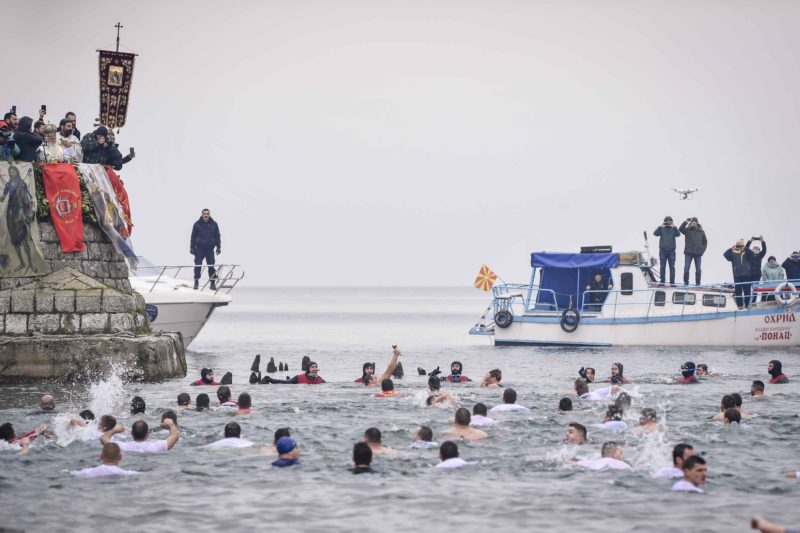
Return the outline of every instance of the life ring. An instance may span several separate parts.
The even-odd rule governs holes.
[[[577,310],[571,309],[566,309],[562,314],[560,322],[561,329],[565,332],[570,333],[574,332],[578,327],[580,320],[580,314]]]
[[[497,312],[495,316],[495,322],[498,327],[503,328],[508,328],[512,324],[513,320],[513,316],[510,311],[504,309]]]
[[[775,300],[784,306],[789,307],[795,305],[798,301],[800,294],[794,285],[789,282],[781,282],[774,290]],[[785,299],[783,293],[786,288],[790,292],[790,296]]]

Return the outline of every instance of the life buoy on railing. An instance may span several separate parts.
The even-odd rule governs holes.
[[[574,332],[578,327],[580,320],[580,315],[578,311],[574,309],[566,309],[562,314],[560,322],[561,329],[565,332],[570,333]]]
[[[507,328],[512,324],[513,320],[513,316],[510,311],[504,309],[497,312],[495,316],[495,323],[498,327],[503,328]]]
[[[800,294],[794,285],[789,282],[781,282],[774,290],[774,295],[777,302],[787,307],[795,305],[798,301]],[[788,290],[790,294],[788,298],[784,297],[784,290]]]

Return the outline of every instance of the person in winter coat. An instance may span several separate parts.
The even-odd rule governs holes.
[[[784,269],[778,264],[775,256],[770,256],[766,265],[762,268],[761,275],[761,281],[766,282],[774,282],[776,284],[785,279]],[[764,294],[762,297],[762,301],[774,301],[776,297],[772,294]]]
[[[108,139],[108,130],[105,126],[100,126],[92,133],[85,135],[81,141],[81,146],[83,150],[83,162],[91,164],[99,164],[103,165],[108,164],[111,153],[110,149],[111,145]]]
[[[800,252],[794,251],[789,258],[786,259],[781,265],[785,271],[787,281],[788,280],[800,280]]]
[[[32,132],[33,119],[24,115],[19,121],[18,129],[14,133],[14,141],[19,150],[19,154],[16,159],[20,161],[29,162],[33,162],[36,158],[37,150],[43,141],[42,137]]]
[[[203,209],[199,220],[194,223],[190,241],[190,252],[194,257],[194,290],[198,289],[201,275],[203,259],[208,266],[208,273],[212,290],[216,290],[216,270],[213,265],[215,264],[215,251],[218,256],[221,252],[221,237],[217,223],[211,218],[209,209]]]
[[[654,235],[659,237],[659,247],[660,279],[662,285],[664,283],[667,263],[669,264],[670,278],[670,284],[674,286],[675,278],[676,238],[681,236],[680,231],[674,226],[672,216],[666,216],[662,224],[654,230]]]
[[[684,285],[689,285],[689,274],[692,261],[694,261],[695,267],[695,282],[698,287],[701,283],[701,259],[707,248],[707,240],[705,232],[699,222],[697,217],[692,217],[682,223],[679,230],[685,237],[685,242],[684,255],[685,259],[683,277]]]
[[[766,242],[763,240],[763,236],[753,237],[746,242],[746,248],[753,250],[753,257],[751,261],[751,274],[750,279],[754,284],[760,281],[761,275],[763,257],[765,257],[767,250]],[[753,290],[750,300],[750,306],[757,300],[757,294]],[[761,245],[756,244],[751,247],[751,245],[754,240],[760,241]]]
[[[751,249],[746,247],[743,239],[739,239],[734,246],[724,252],[725,259],[732,263],[732,267],[733,277],[735,285],[735,294],[734,298],[737,306],[740,310],[747,306],[749,307],[751,291],[751,265],[755,255]]]

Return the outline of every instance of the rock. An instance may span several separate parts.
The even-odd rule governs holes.
[[[418,374],[419,375],[426,375],[427,373],[423,368],[419,367],[417,368]]]
[[[280,362],[278,367],[278,371],[283,372],[285,371],[283,362]]]
[[[107,313],[87,313],[81,315],[80,332],[86,334],[101,333],[106,331],[109,322]]]
[[[96,289],[84,289],[75,291],[76,302],[75,300],[75,311],[81,313],[96,313],[102,311],[102,290]]]
[[[10,335],[23,335],[27,333],[28,319],[28,314],[7,314],[5,317],[5,334]]]
[[[277,370],[274,360],[274,357],[271,357],[267,365],[266,369],[267,373],[275,373]]]
[[[398,379],[402,379],[404,375],[403,367],[401,362],[397,362],[397,366],[396,367],[392,373],[392,376]]]
[[[50,334],[58,333],[60,326],[60,314],[37,314],[35,315],[31,315],[32,321],[30,325],[31,332]]]
[[[12,313],[34,313],[34,300],[35,292],[31,290],[18,290],[11,293],[11,309]]]

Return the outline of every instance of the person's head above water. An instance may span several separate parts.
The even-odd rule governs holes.
[[[134,396],[131,401],[131,415],[135,415],[139,413],[144,413],[146,408],[145,402],[142,398],[138,396]]]
[[[353,447],[353,462],[358,467],[369,467],[371,464],[373,456],[372,450],[369,445],[363,442],[356,442]]]
[[[238,404],[240,409],[250,409],[252,405],[251,397],[248,393],[244,392],[239,394],[238,400]]]
[[[474,405],[473,408],[472,414],[474,415],[487,416],[488,414],[488,409],[486,405],[486,404],[479,402]]]
[[[455,425],[465,427],[470,425],[471,421],[471,414],[469,410],[463,407],[456,410],[455,416]]]
[[[431,392],[440,390],[441,386],[441,382],[439,378],[436,376],[430,376],[428,380],[428,385]]]
[[[614,405],[622,412],[630,408],[632,400],[630,395],[625,392],[621,392],[615,401]]]
[[[210,384],[214,382],[214,373],[213,369],[207,368],[203,368],[200,373],[201,377],[201,381],[207,384]]]
[[[381,433],[379,429],[374,427],[371,427],[366,430],[364,434],[364,438],[365,442],[372,444],[376,444],[380,445],[382,441]]]
[[[280,456],[288,455],[297,450],[297,444],[295,440],[290,437],[281,437],[277,442],[275,446],[277,451]]]
[[[602,445],[601,454],[602,458],[612,458],[620,460],[623,460],[623,452],[624,454],[623,446],[619,443],[612,441],[606,442]]]
[[[171,419],[175,424],[177,427],[178,421],[176,412],[170,409],[168,409],[162,414],[161,418],[161,422],[162,422],[166,419]]]
[[[707,364],[703,363],[698,363],[696,369],[696,375],[708,375],[709,373],[709,369]]]
[[[374,362],[365,362],[362,366],[362,376],[370,376],[374,375],[376,366]]]
[[[241,438],[241,429],[240,425],[236,422],[229,422],[224,429],[224,438]]]
[[[741,409],[743,403],[743,399],[741,395],[738,393],[732,393],[731,395],[734,399],[734,407],[738,409]]]
[[[106,432],[111,430],[117,425],[117,421],[115,417],[111,415],[102,415],[98,421],[98,429],[103,432]]]
[[[574,410],[573,409],[573,403],[571,399],[567,397],[563,397],[559,402],[559,406],[558,407],[560,411],[565,411],[565,412]]]
[[[735,408],[729,408],[724,411],[724,420],[726,424],[735,423],[741,423],[741,415],[739,411]]]
[[[308,369],[306,372],[307,376],[311,377],[313,378],[317,376],[319,369],[318,365],[317,363],[313,361],[309,361],[308,365]]]
[[[576,393],[579,397],[589,393],[589,388],[587,382],[582,379],[576,379],[574,383],[574,388]]]
[[[764,382],[759,380],[754,380],[751,386],[751,396],[763,396],[765,388]]]
[[[707,474],[707,469],[706,462],[703,457],[696,455],[692,455],[684,460],[682,470],[683,470],[685,479],[696,486],[700,486],[706,482]]]
[[[0,440],[10,442],[15,439],[16,435],[15,436],[15,431],[11,423],[5,423],[0,426]]]
[[[695,363],[691,361],[687,361],[681,366],[680,370],[683,377],[688,379],[695,375],[696,367]]]
[[[208,395],[204,393],[201,393],[196,396],[195,404],[198,411],[206,410],[210,408],[210,399]]]
[[[143,441],[147,438],[149,430],[149,426],[144,420],[139,420],[134,422],[131,428],[131,435],[135,441]]]
[[[287,436],[291,436],[290,433],[290,428],[286,427],[282,428],[279,428],[275,431],[274,436],[273,444],[277,443],[278,440],[282,437]]]
[[[731,394],[727,394],[722,397],[720,407],[720,411],[724,412],[726,410],[730,408],[735,408],[736,403],[734,398]]]
[[[92,411],[87,409],[88,410],[84,410],[79,413],[80,418],[87,421],[93,420],[95,419],[95,415]]]
[[[586,442],[587,432],[586,428],[581,424],[574,422],[569,424],[565,434],[566,442],[573,444],[583,444]]]
[[[450,459],[459,457],[459,452],[458,447],[456,443],[451,441],[445,441],[440,447],[440,459],[443,461]]]
[[[46,394],[41,397],[40,403],[40,408],[45,411],[50,411],[55,410],[56,405],[54,395]]]
[[[656,410],[653,408],[645,408],[641,411],[639,419],[640,425],[649,425],[656,424],[658,419]]]
[[[230,400],[232,395],[231,391],[229,387],[225,385],[221,385],[217,390],[216,394],[218,399],[220,403],[223,403]]]
[[[776,378],[782,374],[782,365],[781,361],[777,360],[771,360],[768,364],[768,373],[774,378]]]
[[[459,361],[453,361],[451,364],[451,375],[456,376],[460,376],[463,372],[463,364]]]
[[[433,438],[433,433],[430,427],[425,426],[421,426],[417,428],[412,439],[416,442],[417,441],[432,442]]]
[[[618,362],[614,362],[611,367],[611,379],[610,377],[612,383],[621,382],[624,378],[623,372],[624,368],[622,363]]]
[[[381,383],[381,388],[384,393],[389,392],[394,390],[394,385],[392,380],[388,378],[384,379]]]
[[[682,468],[685,460],[689,457],[695,455],[695,449],[690,445],[685,443],[681,443],[676,445],[673,449],[672,458],[673,456],[673,465],[678,468]]]
[[[595,378],[595,369],[591,367],[582,367],[579,370],[579,374],[580,378],[588,382],[593,382]]]
[[[615,405],[609,405],[605,414],[605,421],[618,421],[622,420],[622,416],[623,414],[622,410]]]
[[[104,444],[101,452],[100,459],[103,464],[108,465],[118,465],[121,460],[122,456],[120,448],[118,444],[113,442],[109,442]]]
[[[517,400],[517,392],[513,389],[509,388],[504,391],[503,396],[503,402],[506,404],[515,404]]]
[[[183,392],[178,395],[177,400],[177,405],[180,406],[189,406],[191,401],[190,396],[188,393]]]

